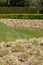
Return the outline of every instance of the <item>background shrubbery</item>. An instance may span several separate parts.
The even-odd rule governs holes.
[[[0,7],[0,13],[3,14],[31,14],[38,13],[40,11],[38,10],[40,9],[36,8],[24,7]]]
[[[24,14],[22,13],[27,14],[38,14],[36,13],[40,14],[38,13],[43,14],[43,0],[0,0],[0,13],[8,14],[12,13],[11,14],[17,13],[15,14],[22,14],[20,13]]]

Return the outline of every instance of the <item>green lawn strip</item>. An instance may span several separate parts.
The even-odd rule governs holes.
[[[20,28],[16,29],[15,27],[15,29],[6,25],[7,24],[3,24],[1,21],[0,24],[0,42],[3,41],[7,42],[8,41],[15,41],[17,39],[27,39],[37,37],[38,38],[39,37],[43,37],[43,30],[31,30],[19,29]]]
[[[27,39],[35,37],[39,38],[37,37],[43,37],[43,30],[31,30],[19,29],[14,30],[17,31],[19,36],[23,38]]]

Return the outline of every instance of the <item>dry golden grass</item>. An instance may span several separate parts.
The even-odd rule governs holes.
[[[0,19],[0,21],[8,25],[8,26],[12,26],[14,28],[18,28],[31,29],[43,29],[43,20],[29,20],[21,19],[23,20],[19,19]]]
[[[43,65],[43,38],[32,38],[28,40],[23,39],[25,40],[19,39],[14,42],[9,42],[5,43],[4,41],[4,43],[0,43],[0,65]]]

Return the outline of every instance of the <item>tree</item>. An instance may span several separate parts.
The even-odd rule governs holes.
[[[12,6],[14,3],[14,5],[19,6],[24,6],[24,4],[25,0],[16,0],[12,2]]]
[[[8,0],[6,1],[7,5],[10,5],[10,0]]]
[[[29,6],[30,6],[31,0],[25,0],[25,2],[24,3],[26,7]]]

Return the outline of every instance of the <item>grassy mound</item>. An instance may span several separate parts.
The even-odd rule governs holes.
[[[15,39],[27,39],[35,37],[43,37],[43,30],[31,30],[19,29],[20,28],[16,29],[12,29],[14,28],[8,26],[5,24],[1,22],[0,23],[0,41],[15,41]]]

